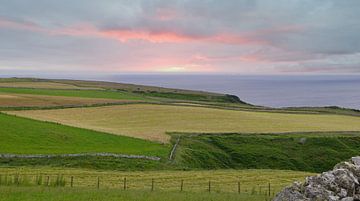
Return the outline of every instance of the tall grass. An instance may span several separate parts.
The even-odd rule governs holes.
[[[48,175],[44,178],[42,174],[22,174],[16,173],[14,174],[0,174],[0,186],[48,186],[59,187],[63,187],[66,185],[66,181],[65,177],[61,174],[55,175]]]
[[[147,190],[127,190],[127,191],[116,189],[102,189],[80,188],[55,188],[33,187],[2,187],[0,190],[0,201],[46,201],[50,200],[55,201],[105,201],[161,201],[215,201],[269,201],[271,197],[264,195],[238,194],[236,193],[215,193],[217,192],[210,193],[180,192],[172,191],[168,192],[156,191],[151,192]]]

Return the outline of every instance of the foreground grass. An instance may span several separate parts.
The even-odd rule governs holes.
[[[241,111],[208,108],[188,106],[155,105],[147,104],[137,104],[135,105],[126,105],[86,108],[78,108],[54,110],[22,111],[14,111],[9,113],[40,120],[51,121],[73,126],[85,128],[122,135],[164,142],[168,142],[170,138],[165,132],[182,132],[215,133],[234,132],[257,133],[292,132],[317,131],[360,131],[360,117],[336,115],[320,114],[292,114],[263,112]]]
[[[133,191],[135,190],[126,191],[110,189],[102,189],[98,190],[92,189],[86,189],[54,188],[27,187],[7,187],[3,188],[0,188],[0,201],[77,201],[119,201],[194,201],[208,201],[212,200],[221,201],[261,201],[268,200],[268,196],[262,195],[239,194],[231,193],[211,193],[171,192],[165,192]]]
[[[128,154],[149,155],[165,157],[167,156],[170,146],[143,140],[122,136],[118,136],[84,129],[65,126],[53,123],[41,122],[39,121],[12,116],[0,113],[0,123],[1,127],[0,132],[0,153],[33,154],[49,154],[72,153],[83,153],[106,152]]]
[[[65,187],[70,187],[71,176],[73,176],[73,187],[90,188],[96,189],[99,177],[99,185],[100,189],[108,188],[119,189],[123,189],[124,183],[124,178],[126,178],[126,187],[130,190],[140,190],[151,191],[152,180],[154,183],[154,191],[180,191],[181,187],[181,181],[183,181],[183,192],[207,192],[209,181],[211,182],[211,192],[227,192],[238,193],[238,182],[241,182],[241,193],[261,194],[267,192],[269,182],[271,186],[271,195],[279,191],[279,190],[295,181],[303,181],[305,177],[314,174],[312,173],[295,171],[277,170],[224,170],[202,171],[131,171],[127,172],[111,171],[100,171],[85,169],[53,168],[46,167],[34,168],[22,167],[24,168],[0,168],[0,175],[2,175],[2,185],[5,186],[4,179],[6,174],[9,180],[11,180],[11,175],[20,175],[19,177],[27,181],[26,185],[34,184],[37,176],[42,175],[42,180],[41,185],[46,185],[47,176],[49,176],[49,183],[54,182],[61,174],[65,182]]]

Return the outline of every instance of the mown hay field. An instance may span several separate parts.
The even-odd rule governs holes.
[[[120,100],[100,98],[86,98],[76,97],[54,96],[38,95],[24,94],[2,93],[0,93],[0,108],[36,107],[44,107],[65,106],[69,106],[73,107],[90,105],[101,104],[119,103],[132,101],[130,100]]]
[[[289,132],[324,131],[360,131],[360,117],[338,115],[322,114],[288,114],[284,113],[241,111],[188,106],[161,105],[149,104],[132,104],[130,105],[125,105],[85,108],[77,108],[53,110],[10,111],[8,113],[40,120],[50,121],[68,125],[116,134],[164,142],[169,142],[170,136],[165,132],[183,132],[216,133],[238,132],[249,133],[266,133]]]
[[[121,91],[107,90],[91,90],[69,89],[45,89],[23,88],[4,88],[0,87],[0,93],[15,94],[28,94],[35,95],[58,96],[72,97],[93,98],[113,99],[124,100],[153,100],[148,98],[141,95],[128,92]]]
[[[161,191],[179,191],[181,188],[181,181],[183,181],[183,191],[192,192],[208,192],[209,180],[211,183],[211,191],[216,192],[238,192],[238,182],[240,182],[240,191],[250,193],[253,191],[265,193],[270,182],[271,194],[278,192],[279,190],[295,181],[303,181],[306,176],[314,175],[314,173],[284,170],[264,170],[260,169],[256,170],[251,169],[245,170],[212,170],[190,171],[102,171],[81,169],[61,168],[51,168],[47,167],[37,168],[32,168],[24,167],[22,168],[0,168],[0,173],[3,179],[6,174],[9,180],[11,175],[17,175],[21,178],[27,177],[26,182],[33,183],[37,176],[42,175],[42,183],[46,183],[47,176],[49,176],[50,183],[55,181],[60,174],[65,182],[65,187],[71,185],[71,177],[73,177],[73,187],[78,187],[97,188],[98,178],[100,188],[108,188],[123,189],[124,183],[124,179],[126,176],[126,188],[130,190],[151,190],[152,179],[154,183],[154,190]]]
[[[25,82],[0,82],[0,87],[22,88],[33,88],[52,89],[99,89],[101,88],[89,87],[83,87],[77,86],[70,84],[61,83],[51,82],[30,82],[23,81]]]

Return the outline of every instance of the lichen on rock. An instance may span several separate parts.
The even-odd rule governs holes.
[[[291,186],[284,189],[276,195],[273,201],[360,201],[360,186],[359,182],[360,178],[360,156],[353,157],[348,161],[342,162],[336,165],[333,170],[314,176],[307,177],[304,183],[296,182]]]

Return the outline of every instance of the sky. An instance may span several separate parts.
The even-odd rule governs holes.
[[[25,72],[29,71],[60,72],[127,73],[189,73],[230,74],[349,74],[360,73],[360,0],[211,0],[56,0],[0,0],[0,72]]]

